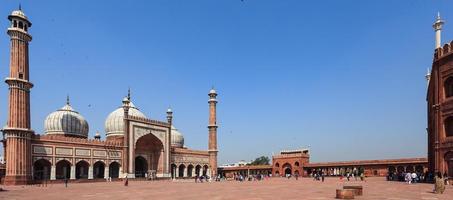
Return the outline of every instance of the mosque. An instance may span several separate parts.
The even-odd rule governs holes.
[[[127,97],[118,102],[119,107],[109,114],[105,121],[105,140],[101,140],[100,132],[97,132],[94,138],[88,138],[89,124],[82,115],[73,108],[68,97],[65,105],[47,116],[44,122],[44,134],[38,134],[33,131],[30,122],[30,92],[33,86],[29,78],[29,51],[28,44],[33,39],[28,31],[32,24],[20,8],[11,13],[8,17],[11,24],[7,31],[11,41],[9,77],[4,80],[9,87],[8,112],[7,124],[2,130],[3,134],[4,158],[6,162],[6,174],[3,182],[8,185],[17,185],[28,184],[45,180],[67,179],[71,180],[78,179],[133,178],[181,178],[206,175],[215,177],[217,173],[217,130],[216,115],[217,93],[213,88],[208,92],[209,116],[208,131],[209,139],[208,150],[193,150],[184,146],[184,136],[172,125],[173,111],[168,109],[166,115],[167,121],[150,120],[138,107],[133,104],[129,90]]]

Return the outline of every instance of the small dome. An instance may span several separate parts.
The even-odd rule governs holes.
[[[106,135],[107,137],[112,136],[120,136],[124,135],[124,111],[123,107],[120,107],[108,115],[105,122],[105,127]],[[138,117],[147,118],[139,109],[135,107],[135,106],[131,101],[129,105],[130,107],[128,113],[130,116],[134,116]]]
[[[171,146],[176,147],[180,147],[181,149],[184,145],[184,136],[180,133],[176,127],[172,126],[171,135]]]
[[[213,88],[212,88],[209,93],[212,94],[216,94],[216,90]]]
[[[20,9],[18,10],[14,10],[10,15],[10,17],[14,16],[26,19],[28,19],[24,12]]]
[[[45,134],[57,134],[87,138],[89,129],[88,123],[87,122],[82,115],[81,115],[70,106],[69,102],[60,109],[48,115],[45,120],[44,124]]]

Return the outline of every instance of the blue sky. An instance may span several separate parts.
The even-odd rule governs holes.
[[[434,43],[434,32],[431,26],[439,10],[446,23],[443,34],[444,42],[453,39],[453,14],[449,10],[453,3],[446,0],[352,1],[244,0],[142,1],[23,1],[22,8],[34,25],[29,30],[33,37],[30,47],[31,81],[36,85],[32,90],[32,127],[38,133],[43,133],[43,121],[48,114],[63,106],[69,93],[73,107],[89,121],[91,138],[98,129],[104,137],[104,121],[108,114],[119,106],[129,87],[132,91],[132,101],[151,119],[165,120],[165,110],[170,104],[174,111],[174,123],[185,136],[186,145],[195,149],[207,149],[208,91],[213,85],[218,91],[219,163],[249,160],[262,155],[271,155],[285,149],[292,149],[311,146],[311,161],[327,161],[413,157],[426,156],[426,83],[424,76],[431,65]],[[0,26],[5,31],[0,36],[0,77],[7,77],[9,61],[9,39],[6,33],[8,25],[7,15],[18,7],[19,1],[2,0]],[[0,122],[6,124],[7,84],[0,86]]]

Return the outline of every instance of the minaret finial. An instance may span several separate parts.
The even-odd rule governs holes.
[[[426,79],[428,86],[430,81],[431,76],[431,72],[429,68],[427,68],[427,75],[426,73],[425,78]]]
[[[128,100],[132,99],[131,98],[130,86],[128,89],[128,95],[127,96]]]
[[[69,105],[70,105],[70,102],[69,95],[67,95],[66,104]]]
[[[440,17],[440,12],[438,12],[436,21],[434,22],[433,27],[435,31],[436,38],[435,43],[435,47],[436,49],[441,48],[441,33],[442,27],[445,22]]]
[[[19,3],[19,10],[23,10],[21,8],[21,3]]]

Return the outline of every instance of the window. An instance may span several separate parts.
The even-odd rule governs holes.
[[[19,28],[22,29],[23,27],[23,23],[21,22],[19,22]]]
[[[13,27],[17,27],[17,21],[15,19],[13,22]]]
[[[23,73],[19,73],[19,79],[23,79]]]
[[[445,95],[446,98],[453,96],[453,77],[449,77],[449,79],[448,77],[444,83]]]
[[[295,166],[299,166],[299,162],[295,162]]]
[[[279,163],[276,163],[275,166],[278,167],[279,167]]]
[[[449,116],[451,117],[446,118],[444,122],[445,131],[446,135],[446,137],[452,137],[453,135],[453,116]]]

